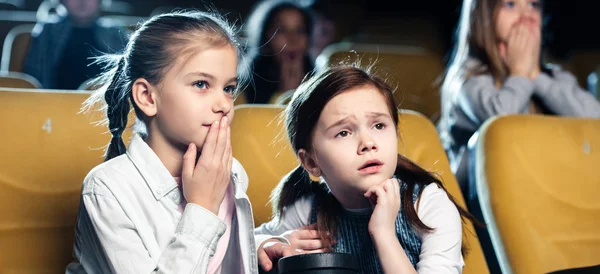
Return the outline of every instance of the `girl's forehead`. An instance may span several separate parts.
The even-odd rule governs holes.
[[[181,77],[193,73],[201,72],[215,76],[222,76],[226,78],[236,77],[237,73],[237,68],[238,62],[237,57],[237,53],[232,46],[227,46],[225,47],[220,47],[198,48],[190,51],[175,58],[173,63],[167,74],[175,75]]]
[[[332,118],[326,116],[362,115],[363,116],[370,113],[383,113],[390,115],[387,101],[380,91],[373,87],[369,86],[365,86],[347,90],[336,95],[325,105],[321,117],[326,118]]]

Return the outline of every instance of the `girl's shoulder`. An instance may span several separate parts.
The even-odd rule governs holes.
[[[415,205],[415,209],[421,220],[424,218],[429,220],[434,219],[439,217],[445,220],[456,219],[460,219],[460,215],[457,208],[450,198],[448,192],[436,183],[431,183],[424,187]]]
[[[124,185],[131,184],[135,181],[135,178],[140,177],[139,173],[134,165],[129,159],[126,154],[124,154],[102,163],[96,166],[88,172],[83,182],[82,190],[82,194],[98,194],[103,195],[108,194],[104,191],[113,192],[110,190],[116,187],[123,187]]]

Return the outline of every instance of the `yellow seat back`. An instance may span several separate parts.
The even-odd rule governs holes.
[[[0,108],[3,114],[0,118],[0,131],[3,139],[0,143],[0,196],[0,207],[2,211],[0,218],[0,273],[64,273],[66,265],[72,260],[72,244],[83,179],[91,169],[103,161],[104,146],[110,141],[110,135],[105,126],[95,126],[91,124],[101,118],[100,114],[78,114],[83,101],[88,97],[90,93],[80,92],[37,91],[13,89],[0,89]]]
[[[270,220],[272,213],[269,201],[269,195],[281,178],[299,164],[290,146],[283,126],[278,119],[284,107],[276,105],[256,105],[240,105],[235,107],[235,115],[231,127],[231,143],[234,157],[241,162],[250,179],[247,193],[253,206],[253,215],[256,226]]]
[[[514,115],[492,119],[484,124],[474,149],[475,164],[474,168],[478,198],[502,272],[507,273],[546,273],[559,270],[600,264],[600,198],[600,177],[597,173],[600,163],[600,119],[584,119],[528,115],[524,116]]]
[[[291,148],[283,126],[279,119],[284,107],[272,105],[244,105],[236,107],[232,128],[231,139],[234,157],[239,160],[247,172],[250,179],[248,191],[248,195],[253,206],[253,212],[256,226],[270,220],[272,211],[269,202],[269,195],[282,177],[299,164]],[[399,152],[428,170],[439,174],[449,192],[461,206],[465,207],[465,203],[456,180],[450,169],[448,161],[434,126],[425,116],[409,111],[404,111],[400,118],[399,130],[401,137],[399,141]],[[479,242],[475,234],[473,226],[469,222],[465,227],[465,241],[471,250],[465,260],[466,266],[463,273],[489,273]]]
[[[442,58],[438,53],[426,50],[422,48],[386,45],[343,43],[337,43],[329,46],[318,56],[316,63],[319,70],[342,63],[350,63],[360,60],[361,66],[365,67],[374,63],[375,73],[385,78],[392,87],[397,87],[394,96],[400,108],[413,110],[423,114],[433,121],[438,120],[440,113],[440,95],[436,83],[437,78],[443,73],[444,69]]]

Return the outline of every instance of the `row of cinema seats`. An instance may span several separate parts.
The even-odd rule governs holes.
[[[71,260],[72,237],[77,211],[81,183],[86,173],[94,166],[102,162],[102,148],[110,138],[105,128],[90,124],[100,119],[101,115],[79,113],[81,104],[90,94],[85,92],[77,93],[15,89],[0,89],[0,103],[4,113],[0,119],[0,130],[5,133],[0,145],[3,152],[0,162],[0,192],[5,198],[0,201],[5,213],[0,220],[0,272],[24,272],[33,273],[58,272]],[[245,167],[250,178],[249,197],[252,202],[256,225],[269,220],[270,208],[267,203],[268,195],[281,177],[297,164],[296,160],[282,133],[281,124],[276,120],[282,110],[283,106],[239,105],[232,127],[232,144],[235,156]],[[457,183],[451,173],[433,126],[425,117],[412,111],[402,115],[401,130],[415,134],[403,134],[400,152],[441,174],[449,189],[459,202],[464,205]],[[487,273],[485,261],[473,228],[469,223],[465,240],[472,245],[472,251],[467,260],[466,273]]]
[[[596,197],[599,192],[600,178],[595,172],[600,162],[600,120],[530,116],[506,116],[488,121],[473,148],[478,161],[473,168],[482,215],[492,237],[493,247],[504,273],[547,273],[555,270],[600,264],[600,235],[597,231],[600,221],[600,204]],[[81,183],[87,172],[102,161],[103,148],[110,138],[105,127],[93,125],[102,115],[80,113],[81,104],[90,94],[86,92],[76,93],[55,91],[20,89],[0,89],[0,108],[4,112],[0,119],[0,150],[3,154],[0,158],[0,209],[0,273],[60,273],[71,259],[73,234],[79,199]],[[298,164],[287,142],[279,118],[283,105],[238,105],[232,127],[232,143],[234,156],[243,164],[250,178],[248,194],[252,203],[256,226],[270,219],[271,213],[268,196],[281,177]],[[402,111],[399,128],[400,133],[399,152],[431,171],[438,173],[449,191],[462,206],[466,204],[452,173],[433,124],[427,117],[412,111]],[[466,223],[464,240],[470,248],[464,273],[490,273],[478,238],[472,224]],[[126,132],[125,139],[131,137],[131,132]]]

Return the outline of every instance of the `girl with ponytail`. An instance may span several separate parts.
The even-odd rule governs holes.
[[[473,220],[471,215],[455,203],[439,179],[398,153],[398,111],[392,95],[392,88],[379,78],[364,70],[351,66],[337,66],[315,75],[298,87],[285,111],[285,123],[290,142],[302,164],[286,176],[272,193],[272,202],[275,218],[254,230],[257,235],[280,235],[288,238],[292,247],[307,252],[330,251],[357,255],[363,273],[461,273],[464,265],[462,242],[462,216]],[[272,265],[265,249],[267,241],[258,250],[259,261],[263,265]],[[309,175],[320,178],[320,182],[311,181]]]
[[[207,13],[190,11],[157,15],[146,22],[132,35],[123,55],[105,57],[107,72],[97,80],[104,85],[86,103],[86,109],[101,103],[106,111],[109,130],[112,136],[105,155],[105,162],[91,170],[84,181],[74,243],[74,262],[68,266],[67,273],[258,273],[251,207],[245,192],[248,186],[248,178],[242,166],[232,157],[229,126],[234,114],[233,101],[244,79],[240,66],[242,52],[235,32],[220,16]],[[127,148],[122,137],[131,108],[136,114],[133,136]]]

